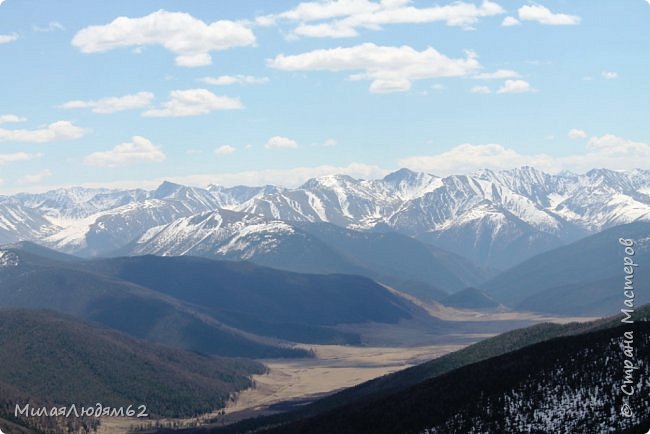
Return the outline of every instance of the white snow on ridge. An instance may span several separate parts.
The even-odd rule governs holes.
[[[294,229],[289,225],[283,222],[266,222],[248,226],[244,228],[239,232],[224,245],[217,250],[218,254],[226,256],[233,253],[238,253],[240,258],[246,260],[252,258],[255,254],[271,252],[278,244],[278,235],[289,235],[295,233]]]
[[[18,266],[20,262],[20,258],[15,254],[13,252],[0,250],[0,267],[13,267]]]

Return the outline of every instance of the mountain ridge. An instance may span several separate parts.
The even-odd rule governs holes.
[[[21,194],[0,197],[0,209],[5,217],[0,220],[0,242],[33,241],[66,252],[88,256],[103,255],[122,247],[156,226],[170,224],[176,220],[219,209],[241,212],[284,222],[326,222],[349,229],[368,230],[383,226],[461,255],[483,266],[505,269],[532,256],[610,227],[640,220],[650,220],[650,170],[618,171],[594,169],[581,175],[566,173],[553,175],[525,166],[517,169],[497,171],[480,170],[468,175],[438,176],[401,169],[376,180],[356,179],[346,175],[331,175],[310,179],[297,188],[272,186],[250,187],[225,187],[213,185],[201,188],[165,182],[155,190],[61,189],[39,194]],[[463,240],[457,246],[453,239]]]

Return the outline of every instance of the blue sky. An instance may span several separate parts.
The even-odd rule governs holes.
[[[650,55],[650,3],[644,0],[464,1],[375,0],[267,1],[112,1],[108,2],[24,0],[0,0],[0,79],[4,85],[0,102],[0,194],[41,190],[64,185],[153,186],[164,179],[200,185],[273,183],[294,186],[310,177],[339,172],[372,179],[403,166],[440,175],[469,172],[484,167],[499,169],[529,164],[551,172],[566,170],[583,172],[595,166],[616,169],[650,168]]]

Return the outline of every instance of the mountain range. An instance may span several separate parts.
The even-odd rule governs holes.
[[[341,228],[372,233],[394,232],[460,256],[488,270],[508,268],[537,254],[618,225],[650,219],[650,170],[617,171],[595,169],[581,175],[566,173],[551,175],[530,167],[521,168],[502,171],[481,170],[469,175],[438,176],[402,169],[377,180],[362,180],[343,175],[326,176],[309,180],[296,189],[274,186],[238,187],[211,186],[199,188],[165,182],[153,191],[138,189],[127,190],[68,188],[37,194],[20,194],[0,197],[0,243],[28,240],[65,252],[85,256],[109,255],[117,251],[171,254],[182,253],[219,255],[225,258],[269,261],[275,248],[284,248],[299,252],[326,248],[308,237],[319,229],[309,230],[310,224],[325,223]],[[329,258],[334,269],[341,267],[340,259]],[[475,282],[462,282],[461,287],[474,286]]]

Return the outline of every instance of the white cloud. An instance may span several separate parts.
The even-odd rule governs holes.
[[[470,91],[471,93],[480,94],[490,94],[491,92],[490,88],[487,86],[474,86]]]
[[[617,72],[609,71],[603,71],[601,74],[603,78],[609,80],[618,78],[618,74]]]
[[[444,22],[449,26],[456,26],[465,29],[472,29],[479,19],[505,13],[504,9],[496,3],[486,0],[482,1],[480,5],[459,1],[443,6],[435,6],[419,8],[413,5],[411,0],[383,0],[378,2],[367,0],[326,0],[300,3],[297,7],[277,15],[258,17],[256,21],[260,25],[269,25],[282,21],[300,22],[292,32],[292,36],[341,38],[357,36],[359,29],[381,30],[382,26],[394,24],[416,24],[438,22]]]
[[[75,125],[68,121],[59,121],[51,124],[44,128],[33,130],[22,129],[16,130],[12,130],[0,128],[0,141],[12,141],[42,143],[56,141],[69,140],[81,138],[86,132],[86,130]]]
[[[34,174],[27,174],[20,178],[19,181],[20,184],[32,184],[41,182],[44,179],[52,175],[51,171],[46,169]]]
[[[401,159],[398,164],[403,167],[408,167],[414,170],[425,171],[441,175],[464,173],[469,173],[481,168],[504,169],[525,165],[529,162],[535,161],[534,167],[548,167],[547,161],[551,158],[542,155],[528,156],[523,155],[512,149],[508,149],[499,144],[488,144],[482,145],[462,144],[440,154],[428,156],[418,156]]]
[[[0,34],[0,44],[9,43],[14,41],[18,39],[18,35],[14,33],[12,34]]]
[[[191,67],[208,65],[212,63],[210,52],[236,47],[249,46],[255,44],[255,35],[244,23],[222,20],[208,24],[186,13],[161,10],[140,18],[120,17],[108,24],[87,27],[79,31],[72,40],[72,44],[85,53],[98,53],[121,47],[153,45],[161,45],[176,55],[176,64],[180,66]]]
[[[579,129],[571,129],[568,133],[568,137],[572,139],[583,139],[587,137],[587,133],[583,130]]]
[[[588,141],[584,153],[565,156],[552,156],[544,153],[534,154],[524,154],[499,144],[487,144],[483,145],[463,144],[441,153],[434,155],[407,157],[399,161],[400,166],[408,167],[414,170],[425,171],[441,175],[464,173],[470,173],[481,168],[500,169],[506,169],[528,165],[553,173],[557,173],[563,170],[568,170],[579,173],[595,168],[604,167],[615,170],[650,167],[650,144],[632,141],[610,134],[599,137],[593,137]]]
[[[322,142],[315,142],[310,144],[309,146],[312,147],[325,147],[325,148],[329,147],[333,147],[337,146],[338,142],[337,140],[332,138],[329,138]]]
[[[133,136],[132,142],[128,142],[117,145],[112,150],[108,151],[95,152],[89,155],[84,158],[84,164],[92,166],[113,168],[141,162],[146,163],[155,163],[163,161],[166,157],[162,150],[146,138],[139,136]]]
[[[269,139],[265,145],[265,148],[270,149],[294,149],[298,147],[298,143],[294,140],[287,137],[281,136],[274,136]]]
[[[154,94],[149,92],[138,92],[140,93],[116,97],[108,97],[93,101],[85,101],[79,100],[69,101],[61,105],[60,107],[66,109],[91,108],[94,113],[107,114],[130,109],[140,108],[148,106],[154,97]]]
[[[25,161],[30,160],[41,157],[43,154],[31,154],[23,152],[16,152],[18,153],[0,154],[0,165],[21,161]]]
[[[255,170],[238,172],[211,174],[198,174],[183,176],[133,180],[123,180],[111,182],[92,182],[82,183],[81,186],[88,188],[108,188],[123,189],[140,188],[153,189],[159,186],[165,180],[185,185],[191,185],[204,187],[210,184],[217,184],[227,186],[245,185],[254,186],[269,184],[288,187],[296,187],[302,184],[310,178],[335,174],[344,174],[358,178],[371,179],[381,178],[390,172],[390,170],[376,166],[359,163],[352,163],[345,166],[326,165],[307,167],[297,167],[284,169],[266,170]],[[70,186],[62,185],[50,185],[31,188],[22,188],[21,191],[39,192]]]
[[[236,152],[236,148],[230,145],[223,145],[219,147],[214,151],[215,154],[220,156],[234,154],[232,153]]]
[[[186,90],[175,90],[170,93],[170,99],[162,104],[162,108],[152,109],[144,112],[142,116],[149,117],[177,117],[203,115],[218,110],[231,110],[244,108],[239,99],[223,96],[216,95],[206,89],[188,89]]]
[[[33,30],[39,32],[43,32],[62,31],[66,29],[64,27],[60,22],[56,21],[50,21],[47,26],[39,26],[35,25],[33,26]]]
[[[502,94],[505,93],[520,93],[535,92],[535,89],[531,87],[531,86],[527,81],[523,80],[506,80],[502,87],[501,86],[496,92]]]
[[[581,18],[578,16],[551,12],[549,9],[541,5],[526,5],[519,8],[518,15],[520,20],[537,22],[541,24],[550,25],[576,25],[581,22]]]
[[[0,115],[0,124],[5,123],[16,123],[25,122],[27,119],[23,117],[20,117],[16,115],[12,114],[3,114],[5,115]]]
[[[505,17],[502,22],[501,25],[505,27],[517,26],[521,25],[520,21],[514,17],[510,16],[506,17]]]
[[[250,84],[263,84],[269,81],[268,77],[258,77],[247,75],[224,75],[217,77],[204,77],[198,80],[207,84],[222,86],[237,84],[245,85]]]
[[[477,79],[483,80],[500,79],[517,78],[521,76],[517,71],[502,69],[493,72],[487,73],[480,73],[473,76],[472,78]]]
[[[302,54],[286,56],[281,54],[266,62],[270,67],[287,71],[313,71],[322,70],[331,71],[362,70],[348,77],[352,80],[371,80],[370,92],[381,92],[404,91],[410,88],[412,81],[429,78],[467,76],[481,67],[473,52],[466,52],[466,58],[454,59],[447,57],[430,47],[422,51],[418,51],[409,46],[394,47],[390,46],[380,46],[370,43],[366,43],[356,46],[344,48],[321,49],[308,52]]]
[[[215,184],[228,186],[243,185],[256,186],[270,184],[287,187],[297,187],[309,179],[317,177],[335,174],[344,174],[358,178],[375,179],[386,175],[390,170],[377,166],[360,163],[352,163],[345,166],[324,165],[309,167],[297,167],[285,169],[263,170],[256,170],[228,173],[193,175],[169,179],[176,183],[204,186],[211,184]],[[155,187],[159,182],[151,184]]]

